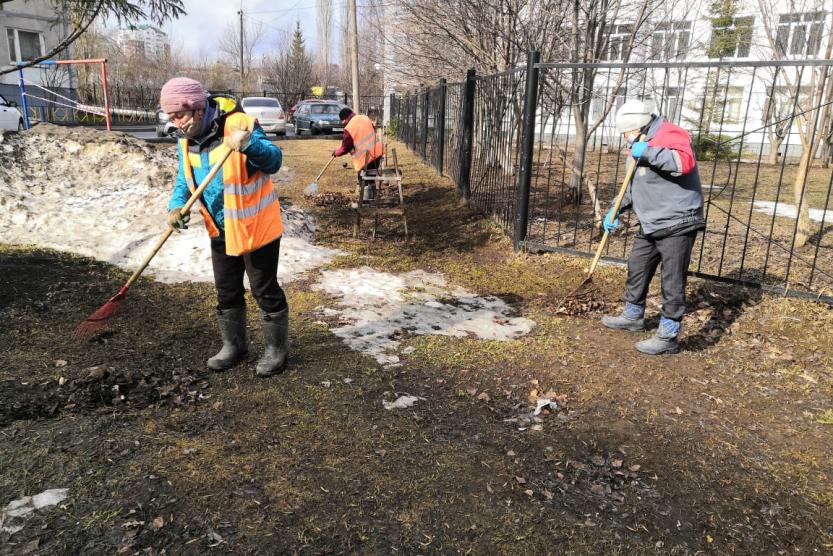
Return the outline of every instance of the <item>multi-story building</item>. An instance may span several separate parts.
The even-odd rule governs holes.
[[[0,3],[0,68],[7,70],[13,68],[17,62],[32,60],[46,53],[60,41],[68,33],[68,27],[64,18],[60,16],[48,0],[8,0]],[[53,68],[52,69],[28,68],[24,70],[24,77],[28,82],[45,86],[72,87],[72,74],[65,68]],[[0,76],[0,94],[18,101],[18,72],[13,72]]]
[[[156,27],[146,24],[141,25],[129,25],[118,30],[116,38],[118,44],[123,51],[128,56],[143,56],[152,59],[167,58],[170,54],[170,42],[166,33]]]

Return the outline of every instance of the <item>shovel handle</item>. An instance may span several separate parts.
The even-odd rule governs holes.
[[[318,175],[313,182],[318,182],[318,181],[336,157],[333,155]]]
[[[614,202],[613,209],[614,219],[617,217],[627,189],[631,182],[637,167],[637,161],[633,160],[625,176],[617,196]],[[609,238],[609,233],[606,229],[605,231],[587,273],[588,278],[593,274],[598,263],[601,257]],[[642,141],[646,138],[643,134],[639,140]]]
[[[193,192],[187,202],[180,210],[180,214],[184,216],[189,212],[191,208],[217,174],[233,151],[227,148],[225,153],[222,157],[214,166],[200,184],[198,188]],[[130,277],[122,289],[125,291],[136,281],[174,231],[170,225],[167,229],[159,238],[149,254],[145,258],[139,268]]]

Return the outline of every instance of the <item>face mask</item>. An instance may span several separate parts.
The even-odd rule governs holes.
[[[190,137],[195,138],[201,129],[203,111],[195,111],[192,116],[192,118],[183,124],[180,128],[183,133]]]

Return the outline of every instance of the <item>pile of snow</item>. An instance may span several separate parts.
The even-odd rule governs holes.
[[[0,135],[0,242],[17,244],[32,244],[92,257],[132,271],[138,266],[164,231],[168,202],[177,166],[175,146],[159,148],[123,134],[79,128],[65,128],[42,124],[25,133]],[[208,237],[198,211],[192,208],[192,219],[188,230],[172,235],[144,273],[164,282],[213,281]],[[310,214],[291,206],[283,206],[285,233],[282,241],[279,279],[285,281],[327,262],[337,251],[311,245],[316,225]],[[290,170],[284,167],[272,177],[277,188],[291,179]]]
[[[50,489],[33,496],[26,496],[9,502],[0,512],[0,533],[15,534],[23,529],[23,521],[27,515],[41,509],[56,505],[65,500],[68,495],[68,489],[63,488],[59,489]]]
[[[513,309],[500,299],[492,296],[478,296],[458,287],[448,287],[442,275],[419,270],[396,275],[364,267],[355,269],[324,271],[319,282],[312,287],[336,297],[336,308],[318,308],[321,315],[335,318],[339,323],[331,330],[353,349],[368,354],[384,365],[397,365],[400,359],[394,352],[401,343],[396,339],[408,334],[430,334],[498,340],[514,339],[529,333],[536,323],[528,319],[511,317]]]

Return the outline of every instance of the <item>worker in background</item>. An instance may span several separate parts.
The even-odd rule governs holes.
[[[339,157],[348,153],[352,154],[354,170],[356,170],[360,185],[362,185],[361,170],[377,170],[382,160],[383,152],[383,144],[378,138],[372,121],[366,115],[356,114],[349,108],[345,107],[339,112],[339,117],[345,127],[343,134],[342,144],[331,154],[335,157]],[[372,199],[375,194],[375,187],[371,181],[369,188],[364,200]]]
[[[690,259],[697,232],[705,228],[704,202],[700,179],[689,135],[685,130],[656,114],[648,102],[634,99],[625,102],[617,112],[615,119],[616,128],[630,144],[630,155],[637,167],[622,204],[621,210],[633,209],[641,226],[635,238],[628,263],[624,311],[619,316],[603,316],[602,323],[609,328],[639,331],[645,330],[645,305],[650,283],[657,268],[661,264],[662,317],[654,337],[635,343],[637,351],[653,355],[679,352],[678,337],[682,328],[682,318],[686,310],[685,290]],[[604,220],[603,227],[610,233],[619,226],[619,219],[612,207]]]
[[[280,241],[283,231],[280,205],[270,175],[278,171],[282,162],[282,151],[268,139],[255,119],[245,114],[234,99],[207,95],[200,83],[189,78],[179,77],[170,80],[161,88],[160,105],[182,133],[178,150],[179,160],[178,173],[168,207],[168,224],[175,229],[186,228],[190,215],[180,216],[180,209],[212,167],[230,148],[233,152],[202,195],[200,210],[209,235],[213,269],[218,302],[217,315],[222,343],[221,350],[207,361],[207,367],[217,371],[227,370],[244,359],[248,352],[243,274],[248,275],[253,296],[263,312],[263,329],[266,348],[256,367],[257,376],[269,376],[285,367],[288,355],[288,308],[285,295],[277,280]]]

